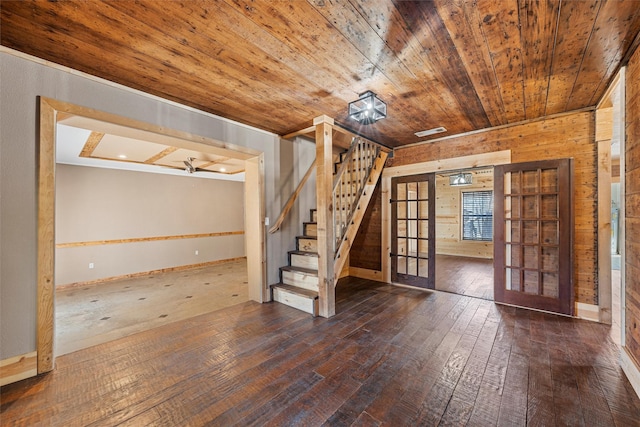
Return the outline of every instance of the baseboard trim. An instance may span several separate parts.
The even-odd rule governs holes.
[[[588,304],[584,303],[578,302],[576,304],[576,312],[575,317],[582,319],[596,322],[600,322],[600,307],[597,305]]]
[[[28,378],[33,377],[37,375],[37,352],[33,350],[33,352],[13,357],[0,361],[0,387],[9,384]]]
[[[155,274],[180,271],[211,266],[246,259],[246,255],[242,257],[238,257],[226,259],[211,261],[195,264],[164,268],[150,271],[140,272],[117,276],[82,282],[78,282],[56,286],[55,290],[58,291],[66,290],[78,287],[93,285],[119,280],[142,277]]]
[[[640,396],[640,368],[635,363],[633,359],[627,352],[626,347],[623,347],[621,351],[621,357],[620,364],[623,371],[627,377],[635,391],[639,398]]]
[[[384,281],[383,276],[381,271],[361,268],[349,266],[349,275],[353,277],[377,281]]]

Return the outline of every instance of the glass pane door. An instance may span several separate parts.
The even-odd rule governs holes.
[[[391,202],[392,218],[391,266],[392,281],[399,283],[433,289],[435,284],[435,173],[392,178]]]
[[[495,278],[495,301],[572,315],[573,307],[572,262],[572,243],[571,164],[569,159],[556,160],[506,165],[495,167],[495,214],[494,218],[495,238],[494,246]]]

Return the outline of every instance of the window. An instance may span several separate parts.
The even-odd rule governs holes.
[[[493,233],[493,191],[476,191],[474,192],[462,192],[462,202],[463,240],[492,241]]]

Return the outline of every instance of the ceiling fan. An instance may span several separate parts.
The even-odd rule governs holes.
[[[185,169],[189,174],[193,174],[195,172],[213,172],[213,171],[197,167],[193,165],[193,161],[196,160],[194,157],[187,157],[187,160],[182,161],[185,165]]]

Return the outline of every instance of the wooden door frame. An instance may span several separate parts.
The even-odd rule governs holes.
[[[438,172],[461,169],[479,168],[511,163],[511,150],[503,150],[499,151],[430,161],[400,166],[384,168],[382,175],[382,257],[381,263],[383,280],[387,283],[391,283],[391,267],[390,263],[391,243],[391,203],[389,202],[391,194],[391,178],[426,173]]]
[[[56,126],[59,120],[71,116],[80,116],[133,129],[145,131],[181,140],[188,146],[216,147],[237,153],[238,157],[245,160],[245,203],[252,202],[245,207],[245,231],[247,264],[253,266],[249,269],[248,284],[250,298],[259,302],[266,302],[269,297],[266,282],[265,219],[264,184],[264,153],[259,151],[172,129],[104,112],[49,98],[41,97],[39,101],[39,133],[38,184],[37,253],[37,330],[36,345],[38,374],[50,371],[54,368],[55,278],[55,178],[56,152]]]
[[[622,67],[596,107],[595,141],[598,148],[598,245],[598,292],[597,319],[592,319],[607,324],[612,324],[612,304],[611,255],[610,237],[611,233],[611,185],[612,181],[611,158],[611,142],[614,136],[614,128],[618,130],[620,142],[620,200],[619,229],[620,241],[624,243],[625,235],[624,225],[625,187],[625,117],[626,107],[625,94],[626,68]],[[620,268],[621,282],[620,287],[621,297],[620,306],[621,346],[625,345],[625,244],[621,245],[620,252],[621,264]],[[611,127],[607,123],[603,126],[600,115],[605,108],[612,108]]]

